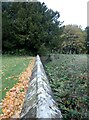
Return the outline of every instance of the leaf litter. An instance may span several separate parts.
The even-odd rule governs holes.
[[[2,110],[3,114],[0,115],[0,120],[6,118],[17,118],[21,117],[19,116],[21,112],[25,96],[28,86],[29,81],[32,71],[35,59],[36,58],[32,57],[32,61],[31,62],[27,68],[21,75],[19,78],[19,82],[12,88],[7,92],[5,97],[2,101]]]

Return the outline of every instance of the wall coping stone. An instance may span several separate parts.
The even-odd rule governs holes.
[[[60,120],[62,117],[61,111],[59,109],[57,105],[57,104],[53,98],[53,96],[51,88],[49,84],[49,82],[46,74],[41,61],[39,55],[37,55],[34,66],[30,80],[28,88],[24,102],[22,110],[20,115],[20,119],[23,120],[26,118],[32,119],[33,118],[37,118],[41,120],[41,119],[43,120],[44,118],[48,118],[52,120],[55,119],[53,120],[57,119]]]

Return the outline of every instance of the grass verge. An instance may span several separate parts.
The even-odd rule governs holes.
[[[17,56],[9,56],[5,55],[3,56],[2,57],[2,70],[0,70],[2,75],[2,90],[0,87],[0,95],[2,95],[0,99],[0,103],[2,100],[3,98],[4,100],[7,91],[9,91],[18,81],[18,79],[23,71],[26,69],[31,60],[31,57],[27,56],[19,56],[21,57]],[[1,110],[0,108],[0,113],[2,113]]]

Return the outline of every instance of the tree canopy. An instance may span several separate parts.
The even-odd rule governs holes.
[[[68,52],[74,53],[78,53],[76,54],[82,53],[86,53],[86,36],[87,36],[86,32],[79,27],[80,26],[74,25],[66,25],[62,35],[63,39],[63,42],[61,46],[62,48],[62,52],[65,52],[70,53]]]
[[[82,30],[81,27],[80,27],[76,25],[67,25],[63,26],[61,21],[59,20],[60,16],[59,12],[57,11],[53,11],[52,9],[48,9],[45,3],[35,2],[3,2],[2,5],[2,47],[3,53],[20,54],[18,53],[26,54],[30,54],[34,55],[38,54],[42,55],[50,53],[67,53],[67,54],[71,53],[71,54],[75,53],[77,54],[82,53],[86,53],[86,38],[87,34],[86,30]]]
[[[45,3],[35,2],[36,3],[30,2],[6,2],[8,3],[3,3],[2,8],[3,9],[2,16],[2,26],[3,39],[2,37],[3,45],[2,43],[3,52],[8,51],[18,52],[21,51],[27,52],[35,54],[42,54],[56,50],[57,46],[59,43],[59,35],[63,34],[62,33],[62,27],[60,27],[62,23],[58,19],[60,16],[59,12],[55,12],[51,9],[48,9]]]

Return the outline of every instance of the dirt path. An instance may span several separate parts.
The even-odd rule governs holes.
[[[6,97],[4,99],[2,103],[2,110],[4,114],[1,114],[0,116],[0,120],[3,118],[19,118],[19,115],[21,111],[25,96],[28,86],[29,80],[29,78],[31,75],[34,64],[35,59],[36,58],[32,57],[31,65],[30,63],[28,67],[25,71],[26,72],[23,72],[21,76],[19,78],[19,82],[11,89],[10,90],[10,91],[6,93]]]

